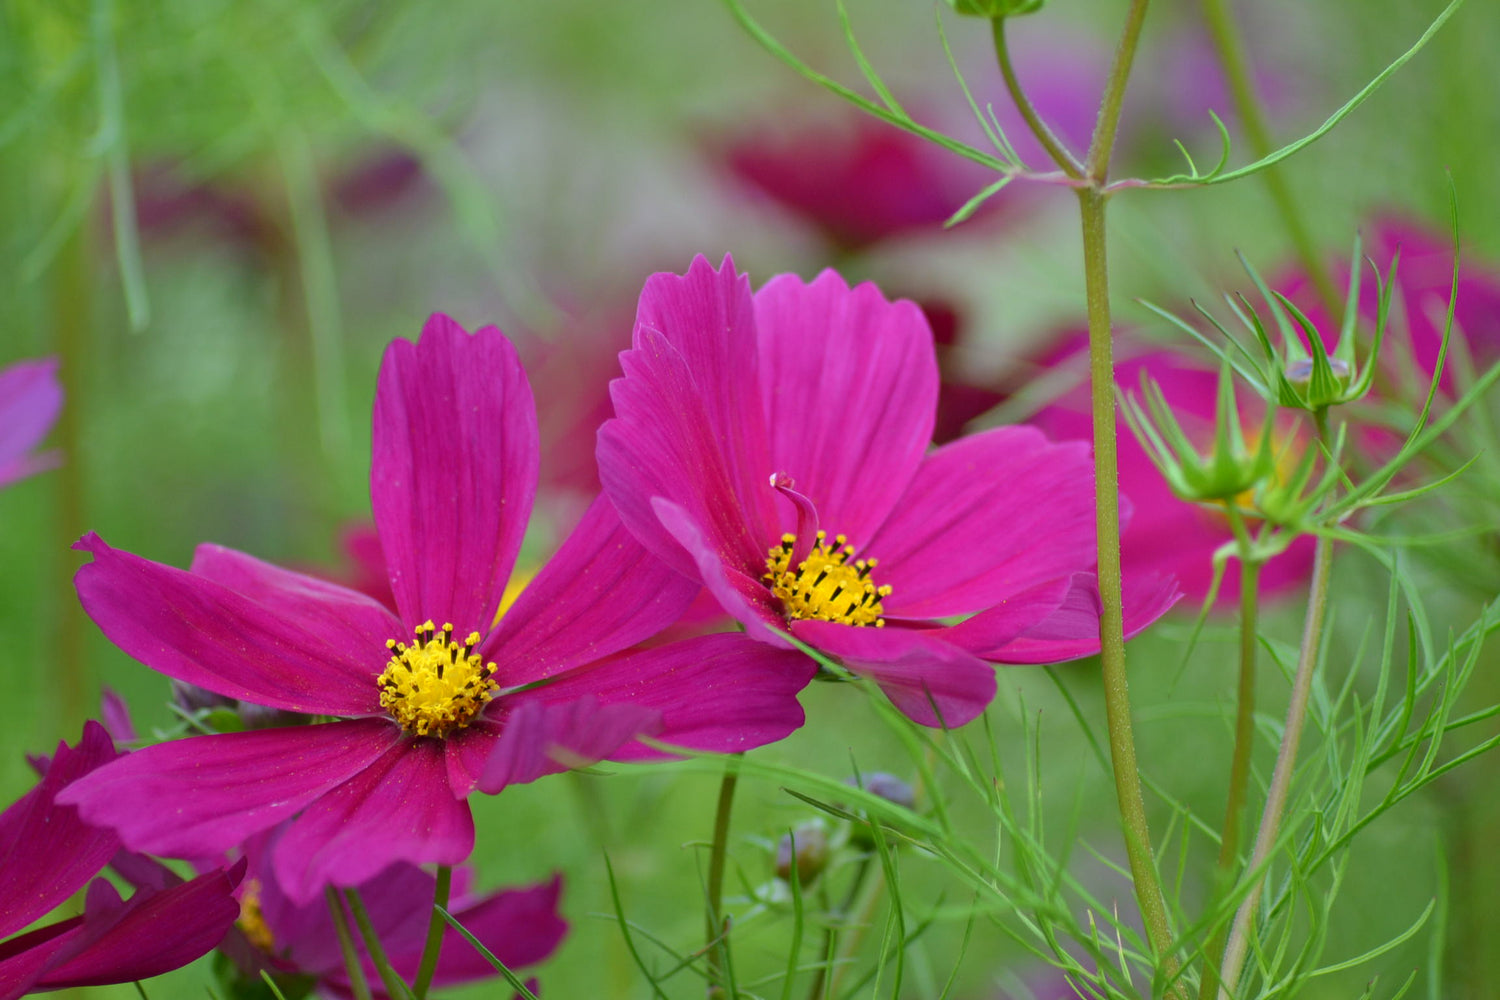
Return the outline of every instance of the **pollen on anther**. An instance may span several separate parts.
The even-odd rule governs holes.
[[[780,543],[769,550],[763,578],[780,602],[784,613],[789,620],[814,619],[860,626],[883,626],[881,599],[891,592],[890,586],[877,586],[870,580],[870,572],[877,560],[854,559],[855,550],[844,534],[836,535],[830,545],[826,531],[817,531],[811,551],[793,569],[791,560],[796,538],[791,535],[783,535]]]

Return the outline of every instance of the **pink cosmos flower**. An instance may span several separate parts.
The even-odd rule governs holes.
[[[1212,583],[1214,553],[1233,538],[1227,518],[1213,510],[1178,498],[1123,420],[1116,426],[1120,492],[1129,498],[1132,513],[1121,535],[1122,568],[1127,579],[1174,576],[1190,604],[1205,599]],[[1142,372],[1159,384],[1166,400],[1189,434],[1201,433],[1205,443],[1211,438],[1219,374],[1169,350],[1131,348],[1124,340],[1115,377],[1122,393],[1139,393]],[[1057,440],[1092,441],[1093,433],[1088,386],[1083,383],[1037,413],[1031,421]],[[1298,541],[1265,565],[1260,576],[1261,592],[1267,596],[1288,592],[1306,580],[1312,568],[1312,539]],[[1086,333],[1066,337],[1051,356],[1050,365],[1086,367],[1087,349]],[[1216,604],[1231,608],[1238,599],[1238,575],[1231,566],[1224,576]],[[1261,417],[1241,406],[1245,428],[1258,428]]]
[[[57,419],[63,400],[63,392],[57,378],[58,362],[54,357],[20,362],[0,371],[0,487],[53,467],[58,463],[58,456],[51,452],[36,455],[33,451]]]
[[[352,995],[330,910],[322,898],[303,905],[289,898],[281,888],[269,858],[279,830],[253,838],[245,853],[249,865],[240,895],[240,919],[232,935],[222,947],[247,979],[257,979],[262,968],[276,976],[310,976],[318,990],[338,996]],[[568,923],[557,910],[563,883],[560,876],[529,886],[478,893],[473,890],[471,870],[462,866],[454,871],[448,911],[507,967],[515,971],[544,961],[557,949],[568,932]],[[435,883],[434,876],[411,864],[399,863],[359,887],[360,896],[391,964],[408,984],[415,978],[424,948]],[[456,929],[448,927],[432,984],[440,987],[497,977],[494,967]],[[387,996],[372,963],[365,957],[366,978],[374,997]]]
[[[612,385],[616,414],[599,436],[600,478],[627,528],[655,555],[707,588],[752,637],[786,646],[788,633],[873,678],[904,713],[924,724],[962,725],[984,709],[996,690],[990,659],[1005,662],[1007,647],[1054,619],[1075,589],[1086,593],[1094,555],[1091,465],[1086,445],[1052,443],[1032,427],[1003,427],[929,451],[939,382],[932,335],[914,303],[886,301],[871,284],[851,289],[831,270],[808,285],[790,274],[775,278],[755,295],[727,258],[719,271],[699,256],[685,276],[658,274],[649,279],[640,299],[633,349],[620,357],[625,376]],[[944,619],[982,613],[954,628],[943,628]],[[1047,633],[1030,655],[1060,639]]]
[[[436,315],[415,344],[400,340],[389,346],[380,372],[374,417],[370,496],[397,612],[358,592],[211,545],[200,546],[188,572],[113,549],[93,534],[78,544],[95,557],[75,578],[80,598],[91,617],[120,648],[162,673],[231,698],[337,720],[314,725],[195,737],[138,750],[70,787],[65,795],[90,821],[115,828],[129,848],[179,858],[220,854],[289,819],[271,854],[278,883],[295,902],[308,902],[325,884],[360,885],[398,861],[457,865],[473,850],[474,828],[466,797],[607,757],[637,759],[655,753],[634,741],[639,733],[695,749],[740,750],[781,738],[803,722],[795,696],[814,671],[806,660],[732,635],[707,636],[649,649],[630,648],[676,621],[697,589],[634,543],[607,502],[597,502],[503,618],[496,614],[529,517],[537,476],[536,418],[529,388],[510,341],[492,327],[469,336],[455,321]]]
[[[108,880],[98,879],[89,884],[83,915],[39,927],[0,944],[0,1000],[11,1000],[30,992],[146,979],[185,965],[210,951],[232,926],[239,909],[231,895],[244,869],[242,865],[229,872],[219,870],[163,890],[142,889],[124,902]],[[120,848],[115,833],[84,824],[75,809],[57,803],[60,790],[117,757],[113,744],[104,728],[90,721],[76,747],[60,744],[36,787],[0,814],[0,937],[16,933],[65,902],[107,864]]]

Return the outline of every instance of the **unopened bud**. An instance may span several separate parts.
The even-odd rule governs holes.
[[[846,779],[846,784],[860,788],[878,797],[909,810],[915,809],[915,793],[910,784],[891,774],[884,772],[874,772],[860,777]]]
[[[782,837],[778,845],[775,867],[775,876],[790,883],[794,867],[799,886],[807,886],[826,868],[830,858],[830,852],[827,835],[821,823],[813,822],[800,825],[789,834]]]
[[[958,14],[991,18],[1014,16],[1032,13],[1041,9],[1046,0],[949,0],[950,4]]]

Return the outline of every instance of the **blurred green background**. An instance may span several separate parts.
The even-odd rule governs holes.
[[[339,531],[367,516],[368,416],[381,349],[441,309],[470,326],[495,322],[540,355],[553,348],[606,356],[627,338],[634,296],[647,274],[729,251],[757,284],[781,270],[810,274],[833,262],[898,294],[941,294],[962,303],[968,320],[962,364],[991,376],[1083,312],[1076,216],[1065,192],[1049,191],[1019,219],[910,234],[859,254],[835,254],[805,223],[729,177],[722,150],[810,117],[845,118],[845,109],[764,53],[718,3],[659,0],[498,4],[264,0],[5,0],[0,5],[0,361],[63,354],[67,413],[52,438],[67,464],[0,493],[1,791],[9,800],[31,783],[22,755],[75,736],[104,683],[126,695],[143,729],[170,724],[165,682],[107,644],[71,601],[72,542],[84,529],[153,559],[184,566],[199,541],[218,541],[275,561],[340,573]],[[558,777],[477,803],[481,884],[531,880],[562,868],[573,936],[540,974],[548,997],[649,996],[612,923],[600,850],[605,838],[630,917],[686,953],[700,946],[700,883],[717,779],[707,764]],[[1480,258],[1500,259],[1496,5],[1475,0],[1376,97],[1285,171],[1317,242],[1339,256],[1376,213],[1391,209],[1444,227],[1452,178],[1465,242]],[[1178,303],[1236,282],[1236,248],[1270,271],[1290,261],[1289,248],[1258,180],[1198,191],[1128,193],[1112,206],[1113,292],[1123,321],[1146,322],[1136,297]],[[1308,132],[1414,40],[1442,7],[1432,0],[1239,3],[1279,140]],[[1454,844],[1496,842],[1486,761],[1434,794],[1419,796],[1371,829],[1357,851],[1327,955],[1356,955],[1408,926],[1445,880],[1488,902],[1495,866],[1463,869]],[[1155,783],[1214,816],[1227,766],[1233,635],[1220,621],[1179,677],[1186,612],[1131,646],[1143,765]],[[1215,88],[1196,2],[1161,0],[1151,8],[1115,175],[1176,171],[1173,135],[1211,163],[1216,139],[1202,107]],[[924,2],[848,0],[849,17],[870,58],[902,96],[947,122],[965,114],[933,24],[937,9],[977,97],[1004,103],[985,27]],[[1057,821],[1119,860],[1111,790],[1052,683],[1036,670],[1005,670],[993,719],[1007,765],[1023,766],[1023,723],[1041,726],[1043,788]],[[883,768],[912,778],[912,761],[874,713],[848,692],[817,685],[805,696],[810,726],[758,755],[835,775]],[[938,996],[961,947],[964,901],[936,867],[906,858],[910,905],[949,908],[915,950],[906,994]],[[1101,72],[1125,5],[1104,0],[1057,0],[1013,29],[1016,51],[1061,45]],[[768,844],[810,811],[771,781],[747,780],[736,808],[731,891],[768,882]],[[833,2],[780,0],[748,5],[779,38],[816,68],[856,83]],[[996,997],[1039,972],[994,926],[980,920],[959,972],[957,996]],[[1473,984],[1500,981],[1483,953],[1500,913],[1449,911],[1446,967]],[[1377,971],[1393,985],[1433,963],[1429,932],[1311,996],[1354,996]],[[1341,628],[1383,608],[1384,584],[1355,553],[1336,567]],[[737,948],[748,978],[773,974],[784,960],[787,925],[761,918]],[[562,488],[541,495],[529,558],[541,561],[579,499]],[[1435,583],[1434,620],[1461,623],[1483,593]],[[201,996],[206,973],[198,966],[149,985],[153,998]],[[1064,668],[1086,714],[1103,718],[1091,665]],[[1080,853],[1096,892],[1133,908],[1127,884]],[[538,391],[539,409],[575,412],[568,379],[556,377]],[[1268,634],[1295,643],[1300,612],[1295,600],[1269,614]],[[1264,712],[1279,716],[1285,685],[1268,669]],[[677,977],[672,996],[700,996],[701,981]],[[568,464],[562,444],[543,463]]]

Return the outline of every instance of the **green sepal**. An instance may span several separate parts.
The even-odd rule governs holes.
[[[951,7],[960,15],[982,17],[989,19],[1023,15],[1041,10],[1047,0],[948,0]]]

